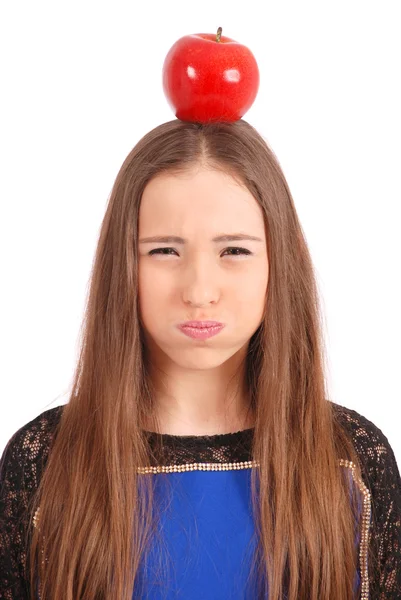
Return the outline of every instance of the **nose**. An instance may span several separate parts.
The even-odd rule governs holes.
[[[198,258],[189,263],[182,277],[182,294],[184,302],[196,306],[203,306],[217,302],[220,294],[221,276],[218,275],[211,260],[207,258],[207,254],[199,253]]]

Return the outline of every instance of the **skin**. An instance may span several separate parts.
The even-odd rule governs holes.
[[[155,410],[162,433],[181,435],[211,435],[236,431],[254,426],[254,416],[249,410],[249,401],[244,383],[245,359],[250,339],[263,320],[269,272],[265,228],[262,210],[250,192],[229,175],[198,164],[180,175],[162,174],[149,181],[143,193],[139,214],[139,296],[140,314],[151,365],[151,377],[156,386]],[[222,321],[226,325],[219,334],[206,340],[195,340],[182,333],[176,326],[184,320],[208,320]],[[259,237],[261,241],[236,241],[212,242],[214,235],[241,233]],[[140,241],[155,235],[176,235],[188,240],[185,244]],[[244,248],[253,254],[246,255],[228,248]],[[149,255],[150,251],[158,249],[160,254]]]

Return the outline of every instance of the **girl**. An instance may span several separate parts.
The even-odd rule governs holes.
[[[394,454],[386,436],[367,418],[327,399],[318,297],[312,262],[288,185],[275,155],[255,129],[244,120],[228,123],[198,124],[174,119],[155,128],[142,138],[126,158],[115,181],[99,237],[84,322],[81,350],[68,404],[45,411],[14,434],[3,453],[1,464],[0,598],[55,600],[139,599],[232,600],[241,599],[334,600],[401,598],[401,480]]]

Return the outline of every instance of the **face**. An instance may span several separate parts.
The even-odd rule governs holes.
[[[245,356],[250,339],[261,323],[264,311],[268,279],[268,261],[265,231],[262,210],[250,192],[227,174],[199,166],[179,175],[164,174],[156,176],[147,185],[142,196],[139,214],[139,295],[140,315],[152,364],[156,363],[165,370],[184,369],[201,370],[212,369]],[[185,335],[176,325],[189,320],[212,320],[222,322],[225,326],[216,336],[203,340],[197,340]],[[261,240],[212,241],[217,236],[239,233],[252,236]],[[169,241],[159,242],[142,240],[156,236],[177,236],[185,242]]]

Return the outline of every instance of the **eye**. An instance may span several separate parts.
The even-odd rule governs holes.
[[[248,250],[244,248],[236,247],[229,247],[231,248],[227,248],[224,252],[231,250],[236,251],[238,251],[238,254],[234,253],[236,254],[234,254],[230,256],[246,255],[250,255],[253,253]]]
[[[148,253],[148,255],[159,254],[165,254],[165,253],[161,251],[170,250],[175,250],[172,248],[160,248],[152,250]]]
[[[235,253],[233,254],[229,254],[229,256],[252,255],[252,252],[244,248],[236,247],[229,247],[229,248],[224,249],[223,254],[228,251],[235,251]],[[166,251],[171,251],[176,252],[173,248],[169,248],[165,247],[167,248],[159,248],[151,250],[148,254],[150,255],[161,254],[166,255],[170,255],[171,253]]]

